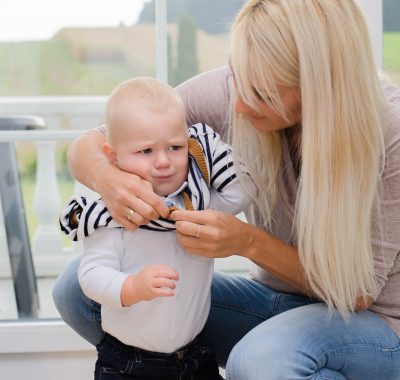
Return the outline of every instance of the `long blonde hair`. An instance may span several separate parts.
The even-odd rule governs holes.
[[[299,89],[301,100],[301,169],[297,192],[294,230],[297,234],[299,256],[312,291],[332,309],[336,307],[344,316],[355,309],[357,297],[377,296],[377,285],[374,273],[371,240],[371,218],[377,207],[379,183],[384,163],[383,129],[380,117],[385,101],[374,62],[367,27],[361,11],[353,0],[249,0],[238,14],[232,27],[231,42],[231,64],[235,77],[238,95],[252,108],[257,109],[260,102],[254,93],[254,87],[263,89],[271,98],[265,99],[285,118],[285,110],[277,94],[276,86],[285,86]],[[245,116],[234,113],[233,143],[236,160],[243,160],[257,185],[258,193],[256,201],[264,226],[269,227],[278,188],[276,182],[281,163],[281,132],[262,133],[249,126]]]

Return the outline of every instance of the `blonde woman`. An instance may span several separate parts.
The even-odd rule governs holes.
[[[237,16],[232,28],[230,67],[205,74],[183,84],[179,89],[185,101],[189,123],[204,121],[222,131],[232,126],[232,141],[237,163],[244,161],[257,186],[258,194],[248,215],[249,225],[224,213],[209,210],[197,212],[176,211],[171,215],[176,222],[179,241],[186,250],[205,257],[226,257],[236,254],[250,259],[254,264],[250,278],[218,273],[214,274],[208,332],[221,366],[226,366],[227,379],[244,380],[331,379],[392,380],[400,378],[400,90],[388,83],[379,81],[372,56],[366,24],[354,0],[249,0]],[[111,169],[99,152],[104,136],[91,132],[75,142],[70,152],[70,163],[76,177],[101,193],[115,217],[132,229],[149,219],[167,214],[159,199],[153,194],[141,190],[142,180]],[[91,320],[92,314],[98,319],[98,306],[83,297],[76,280],[76,263],[72,263],[61,276],[54,290],[54,297],[63,319],[94,344],[103,334]],[[138,210],[141,219],[129,224],[122,210],[127,205]],[[84,163],[80,152],[83,146],[87,146]]]

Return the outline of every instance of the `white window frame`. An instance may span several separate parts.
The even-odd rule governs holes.
[[[374,56],[376,64],[379,70],[383,70],[383,0],[357,0],[358,4],[363,10],[368,24]]]
[[[157,78],[163,82],[168,83],[168,62],[167,29],[167,4],[166,0],[155,0],[155,12],[156,18],[155,22],[156,32],[156,45],[157,67]]]

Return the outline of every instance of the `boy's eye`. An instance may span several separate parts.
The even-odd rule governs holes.
[[[180,149],[181,147],[182,146],[173,145],[169,147],[169,150],[176,151]]]
[[[141,149],[140,153],[149,154],[153,151],[152,150],[151,148],[147,148],[142,150]]]

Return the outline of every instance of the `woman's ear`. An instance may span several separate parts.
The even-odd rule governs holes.
[[[106,155],[109,160],[110,163],[117,165],[117,160],[115,152],[112,147],[112,146],[107,143],[103,143],[102,148],[102,152]]]

